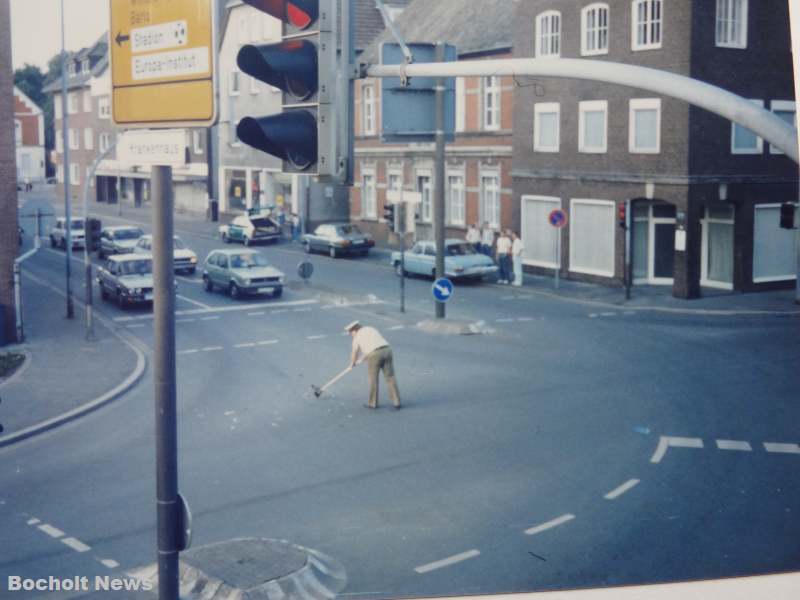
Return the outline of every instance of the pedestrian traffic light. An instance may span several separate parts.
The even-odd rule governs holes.
[[[618,202],[618,223],[621,228],[626,229],[626,213],[627,211],[626,202]]]
[[[243,45],[237,56],[237,63],[241,71],[282,91],[282,113],[263,116],[247,116],[240,120],[237,127],[237,137],[245,144],[281,159],[284,172],[334,177],[340,169],[337,154],[337,120],[334,108],[339,78],[337,43],[340,28],[336,0],[243,0],[248,4],[281,20],[283,24],[282,42],[263,45]]]
[[[797,204],[790,202],[785,202],[781,204],[780,211],[780,227],[786,229],[794,229],[795,227],[794,221]]]
[[[387,222],[389,230],[393,232],[397,231],[396,214],[395,210],[397,206],[393,203],[389,203],[387,202],[384,206],[384,218]]]

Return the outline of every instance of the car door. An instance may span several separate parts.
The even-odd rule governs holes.
[[[245,234],[246,224],[242,218],[243,217],[237,217],[233,221],[229,230],[229,236],[232,240],[241,241],[243,240]]]
[[[212,254],[209,258],[206,265],[206,269],[208,273],[209,280],[213,283],[218,283],[220,279],[218,262],[221,255],[219,254]]]
[[[423,269],[422,274],[427,275],[432,275],[435,271],[435,265],[436,253],[433,244],[425,244],[424,249],[424,254],[422,258]]]
[[[228,270],[229,258],[227,255],[221,254],[217,256],[216,275],[215,283],[223,287],[227,287],[229,280]]]
[[[308,241],[310,248],[315,250],[320,248],[320,241],[322,234],[324,230],[324,226],[321,225],[316,228],[313,233],[308,236]]]
[[[105,290],[110,292],[115,289],[115,284],[114,279],[116,276],[116,264],[112,260],[107,260],[104,265],[104,268],[100,271],[101,285]]]
[[[420,243],[416,243],[405,257],[405,268],[407,272],[418,274],[421,273],[421,261],[423,254],[423,245]]]

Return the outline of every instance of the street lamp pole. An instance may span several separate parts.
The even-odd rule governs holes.
[[[71,283],[72,238],[71,203],[69,188],[70,184],[69,169],[69,154],[67,98],[67,61],[65,45],[65,15],[64,0],[61,0],[61,40],[62,44],[61,65],[61,90],[62,124],[63,163],[62,168],[64,180],[66,233],[66,284],[67,318],[72,319],[74,315],[74,310]]]

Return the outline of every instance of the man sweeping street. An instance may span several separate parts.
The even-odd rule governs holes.
[[[399,410],[401,406],[400,398],[394,371],[392,350],[389,344],[374,327],[363,327],[357,320],[345,326],[345,331],[351,335],[353,341],[350,363],[351,368],[355,366],[360,355],[364,356],[368,364],[368,379],[370,388],[369,399],[365,407],[371,409],[378,409],[378,381],[379,373],[382,369],[387,384],[389,395],[395,409]]]

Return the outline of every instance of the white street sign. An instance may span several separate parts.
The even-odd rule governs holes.
[[[128,131],[123,134],[117,148],[119,160],[132,165],[158,165],[178,167],[185,165],[185,152],[187,145],[186,130],[178,129],[170,130],[148,130]]]
[[[188,25],[186,20],[180,20],[171,22],[133,29],[130,35],[133,53],[152,51],[185,46],[188,39]]]
[[[209,71],[209,51],[205,48],[196,48],[192,49],[167,52],[134,57],[131,63],[132,75],[133,80],[138,81],[150,79],[159,79],[167,77],[177,77],[189,75],[199,75]]]

